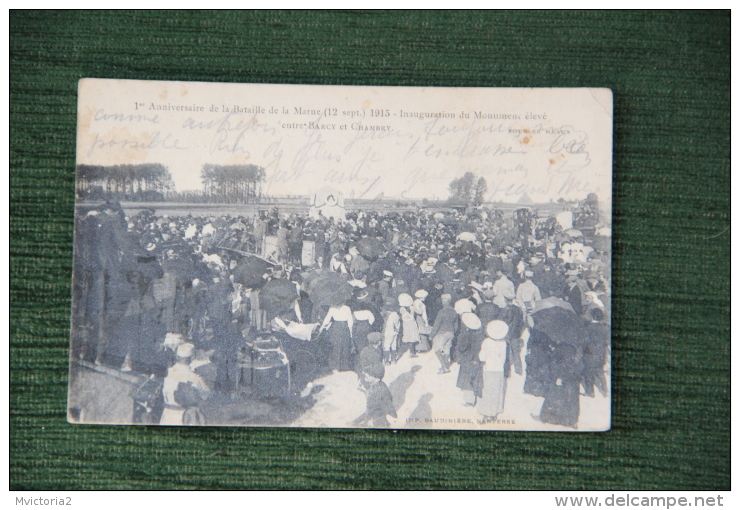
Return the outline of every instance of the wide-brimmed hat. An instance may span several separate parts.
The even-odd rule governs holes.
[[[403,293],[398,296],[398,303],[400,306],[407,307],[411,306],[413,303],[413,299],[409,294]]]
[[[508,325],[504,321],[498,320],[490,321],[486,327],[486,333],[491,339],[498,340],[505,338],[508,333],[509,329]]]
[[[427,291],[423,289],[419,289],[414,294],[416,298],[422,299],[426,298],[428,296],[428,292]]]
[[[468,312],[462,314],[461,319],[465,326],[472,330],[476,330],[480,329],[482,325],[479,317],[473,313]]]
[[[472,312],[476,308],[474,303],[467,299],[461,299],[456,301],[454,305],[454,309],[458,314],[462,314]]]

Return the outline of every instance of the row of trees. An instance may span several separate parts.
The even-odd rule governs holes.
[[[139,201],[150,201],[163,200],[167,192],[174,190],[174,185],[169,170],[162,164],[154,163],[149,164],[104,166],[94,165],[78,165],[77,170],[76,191],[80,199],[102,200],[107,199]]]
[[[486,181],[483,177],[478,177],[471,172],[467,172],[462,177],[455,179],[450,183],[449,188],[450,196],[448,202],[451,205],[477,206],[483,203],[488,189]]]
[[[219,165],[205,164],[201,172],[201,177],[204,187],[204,195],[210,199],[227,203],[244,203],[254,201],[262,195],[262,184],[265,179],[265,169],[254,164],[244,165]]]
[[[262,184],[265,179],[265,169],[256,165],[204,165],[201,172],[203,191],[187,191],[179,193],[175,190],[172,177],[167,167],[159,163],[149,164],[104,166],[98,165],[78,165],[77,170],[76,190],[79,199],[96,200],[141,201],[155,201],[244,203],[258,200],[262,195]]]

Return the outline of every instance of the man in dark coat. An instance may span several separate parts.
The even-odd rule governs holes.
[[[507,354],[504,369],[504,373],[507,379],[510,375],[512,364],[516,373],[520,375],[524,372],[521,359],[521,352],[523,345],[521,337],[525,324],[524,314],[522,309],[513,304],[509,303],[505,308],[501,309],[500,313],[497,319],[505,322],[509,328],[508,333],[505,339],[507,346]]]
[[[373,364],[364,368],[363,382],[366,393],[366,411],[361,416],[354,420],[353,425],[360,426],[364,426],[371,422],[374,427],[390,427],[387,416],[397,417],[391,393],[388,387],[382,380],[385,374],[385,370],[383,364]]]
[[[441,299],[442,307],[437,314],[429,335],[432,340],[432,347],[441,364],[441,367],[438,373],[442,374],[450,372],[449,367],[451,363],[450,354],[450,350],[453,340],[458,329],[458,316],[451,304],[451,296],[448,294],[442,294]]]
[[[290,230],[289,235],[289,260],[291,264],[300,266],[301,264],[303,241],[303,229],[300,221],[296,221]]]
[[[461,319],[462,325],[455,347],[456,360],[460,366],[457,382],[457,387],[463,391],[464,406],[475,406],[477,399],[481,394],[482,387],[481,370],[479,358],[480,347],[485,337],[485,333],[482,329],[480,319],[473,313],[462,313]]]
[[[577,278],[574,276],[569,276],[567,280],[567,289],[565,294],[565,298],[571,305],[576,314],[580,316],[583,312],[582,305],[582,292],[577,282]]]
[[[567,344],[558,344],[553,353],[550,378],[545,391],[545,399],[542,406],[539,417],[533,416],[534,418],[546,423],[555,424],[577,429],[580,411],[580,398],[579,387],[583,372],[583,363],[577,359],[577,351],[574,346]]]
[[[360,352],[358,357],[356,370],[358,374],[362,374],[365,368],[377,364],[382,364],[382,334],[379,332],[372,332],[367,336],[368,344]]]
[[[583,360],[584,366],[583,379],[582,383],[586,396],[595,397],[594,385],[605,398],[607,394],[607,388],[604,367],[606,361],[610,343],[610,331],[608,325],[604,324],[604,313],[600,308],[595,308],[590,311],[591,321],[587,326],[587,330],[589,335],[589,341],[585,346],[583,352]]]
[[[494,291],[489,288],[484,288],[480,293],[483,302],[478,306],[477,313],[479,316],[484,328],[490,322],[499,318],[501,311],[499,307],[492,303],[494,296]]]
[[[527,352],[525,358],[527,369],[524,387],[524,393],[530,394],[542,398],[545,394],[547,385],[550,378],[550,374],[552,354],[555,346],[554,342],[544,333],[537,329],[532,329],[530,335],[527,345]]]
[[[277,231],[277,257],[279,262],[284,263],[288,262],[289,258],[289,231],[286,223],[284,220],[279,222],[279,227]]]
[[[563,289],[564,287],[562,279],[553,268],[551,264],[547,263],[542,265],[541,271],[534,271],[533,282],[540,290],[542,299],[553,296],[562,298],[564,294]]]

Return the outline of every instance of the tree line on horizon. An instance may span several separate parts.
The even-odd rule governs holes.
[[[261,188],[265,179],[266,173],[264,168],[254,164],[244,165],[222,165],[204,164],[200,175],[204,186],[204,195],[210,199],[214,199],[228,203],[246,203],[253,202],[262,195]]]
[[[453,180],[449,185],[449,195],[448,204],[454,206],[470,206],[475,207],[481,205],[485,200],[488,189],[487,183],[484,177],[478,177],[471,172],[467,172],[461,177]]]
[[[157,163],[114,165],[110,166],[94,165],[77,165],[76,191],[78,198],[90,200],[107,200],[156,201],[164,200],[165,194],[175,189],[170,172],[164,165]]]
[[[258,200],[262,195],[262,184],[265,179],[265,169],[256,165],[221,165],[205,164],[200,172],[204,190],[177,192],[169,168],[159,163],[122,165],[77,165],[76,191],[78,199],[94,201],[111,200],[141,202],[157,202],[161,201],[180,202],[250,203]]]

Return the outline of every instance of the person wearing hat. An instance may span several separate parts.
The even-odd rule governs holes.
[[[342,273],[343,274],[347,274],[347,270],[340,253],[334,253],[330,261],[329,269],[334,272]]]
[[[477,314],[480,318],[483,324],[488,324],[489,322],[498,318],[501,309],[496,305],[492,301],[495,296],[492,288],[484,286],[479,292],[482,301],[477,308]]]
[[[358,374],[362,374],[365,367],[376,364],[383,364],[382,343],[383,335],[379,332],[371,332],[367,337],[368,344],[359,352],[356,370]]]
[[[532,282],[533,272],[529,270],[524,270],[524,280],[518,287],[516,293],[516,301],[519,306],[528,312],[532,312],[534,308],[535,302],[542,300],[539,288]]]
[[[458,336],[455,348],[455,358],[460,367],[456,386],[462,390],[464,405],[471,407],[476,405],[477,398],[481,393],[480,363],[479,358],[480,347],[485,335],[479,318],[474,313],[466,312],[461,315],[462,328]]]
[[[276,234],[277,238],[277,258],[279,262],[283,263],[287,263],[289,260],[289,233],[288,226],[286,220],[281,220],[279,223],[279,227]]]
[[[577,315],[581,315],[583,311],[582,304],[583,298],[581,289],[578,284],[578,278],[575,276],[568,276],[567,281],[567,286],[565,294],[565,300],[569,302]]]
[[[354,420],[352,424],[356,426],[366,426],[369,422],[375,427],[390,427],[387,416],[397,417],[396,411],[393,402],[392,395],[388,387],[382,380],[385,374],[384,364],[374,363],[363,368],[363,384],[366,394],[366,411],[361,416]]]
[[[584,388],[585,396],[591,397],[595,397],[594,386],[598,389],[602,396],[607,397],[607,386],[604,368],[608,355],[610,347],[610,331],[609,327],[605,322],[605,313],[599,308],[592,308],[587,315],[592,319],[586,326],[589,337],[588,343],[584,346],[583,353],[583,359],[584,369],[581,384]]]
[[[398,338],[401,328],[401,320],[397,308],[395,300],[388,298],[385,303],[385,307],[382,313],[384,326],[383,331],[383,357],[385,366],[396,362],[398,358]]]
[[[545,298],[553,296],[558,297],[562,297],[564,294],[564,282],[553,266],[552,262],[548,261],[547,263],[543,263],[540,271],[534,271],[533,282],[540,290],[542,297]]]
[[[331,345],[331,352],[328,360],[329,368],[335,371],[347,371],[352,370],[352,365],[351,361],[352,353],[352,334],[354,326],[354,316],[349,306],[336,304],[330,307],[322,323],[321,330],[329,330],[329,341]]]
[[[506,306],[508,302],[514,300],[516,297],[516,290],[513,283],[502,270],[497,270],[496,274],[498,278],[493,284],[494,298],[493,303],[502,308]]]
[[[377,284],[377,289],[382,297],[384,301],[389,297],[390,292],[392,285],[393,273],[388,270],[383,270],[383,278]]]
[[[479,357],[481,362],[482,378],[482,393],[477,405],[478,412],[488,418],[494,419],[503,411],[506,386],[506,379],[504,375],[504,366],[507,354],[507,345],[504,339],[508,333],[508,325],[500,320],[494,320],[489,322],[486,328],[487,337],[482,341]]]
[[[420,336],[418,327],[412,311],[413,299],[409,294],[403,293],[398,296],[399,312],[402,325],[402,334],[401,341],[405,348],[409,350],[411,358],[416,358],[417,354],[416,350],[417,346],[420,342]]]
[[[164,373],[165,367],[157,359],[157,344],[150,339],[160,337],[160,310],[154,295],[154,282],[163,277],[164,272],[155,254],[148,252],[139,245],[137,234],[129,232],[125,240],[126,244],[120,246],[123,259],[119,265],[121,274],[125,276],[125,282],[121,281],[114,287],[123,297],[128,293],[128,300],[119,310],[123,316],[111,321],[111,334],[109,339],[108,352],[112,357],[111,361],[122,359],[121,371],[135,370],[141,373]],[[116,313],[115,306],[106,308],[106,313],[111,312],[111,317]]]
[[[370,267],[368,260],[363,257],[357,250],[355,247],[350,249],[351,260],[348,268],[349,272],[354,278],[359,279],[364,277]]]
[[[451,363],[450,355],[450,351],[453,340],[458,329],[458,316],[451,304],[451,295],[442,293],[441,298],[442,307],[437,314],[434,324],[431,329],[430,333],[433,343],[433,349],[441,364],[439,374],[450,373],[449,367]]]
[[[311,231],[313,235],[314,243],[314,249],[315,255],[314,255],[316,262],[316,267],[323,267],[325,263],[323,263],[326,258],[326,250],[327,246],[326,241],[326,233],[321,225],[318,223],[314,225]],[[319,266],[319,259],[321,259],[321,263]]]
[[[420,340],[418,348],[419,352],[426,352],[430,350],[429,337],[430,328],[427,313],[427,309],[425,304],[425,300],[428,295],[428,291],[421,289],[416,291],[414,295],[415,297],[412,307],[412,309],[419,332]]]
[[[456,312],[460,315],[467,313],[474,313],[476,308],[475,302],[474,304],[472,300],[466,298],[462,298],[455,301],[454,308]]]
[[[371,328],[372,331],[382,331],[383,324],[381,318],[381,312],[383,308],[384,302],[380,294],[374,286],[368,286],[362,282],[365,287],[356,287],[352,298],[349,303],[350,308],[354,311],[361,310],[369,310],[374,315],[375,320]]]
[[[303,245],[303,227],[299,219],[291,227],[288,235],[289,257],[290,263],[294,265],[301,265],[301,260]]]
[[[160,425],[183,425],[183,416],[187,407],[177,401],[176,396],[181,384],[190,385],[204,400],[208,395],[209,390],[205,381],[189,366],[195,354],[195,346],[191,343],[182,343],[177,346],[176,351],[177,360],[173,366],[169,368],[162,387],[165,407],[160,421]]]
[[[259,213],[254,220],[252,234],[255,240],[255,252],[260,255],[262,252],[264,240],[267,232],[267,223],[264,219],[262,213]]]
[[[550,361],[550,372],[541,409],[538,416],[532,415],[534,419],[547,423],[566,426],[574,429],[578,429],[578,424],[580,412],[580,394],[579,390],[584,368],[583,363],[579,357],[577,348],[569,344],[565,343],[555,345]]]
[[[411,291],[406,281],[401,278],[403,277],[397,276],[394,280],[394,284],[389,294],[389,297],[393,297],[397,299],[402,294],[408,294],[410,297]]]
[[[164,357],[167,361],[165,365],[169,366],[176,362],[177,358],[176,353],[179,346],[185,342],[182,333],[167,332],[163,344]]]
[[[524,339],[529,338],[525,333],[526,331],[528,335],[526,316],[524,310],[512,302],[501,309],[499,314],[498,319],[505,322],[508,327],[508,333],[505,339],[508,347],[507,358],[504,371],[506,377],[510,377],[511,367],[513,366],[516,373],[520,375],[523,373],[523,367],[521,359],[521,353],[524,343]]]

